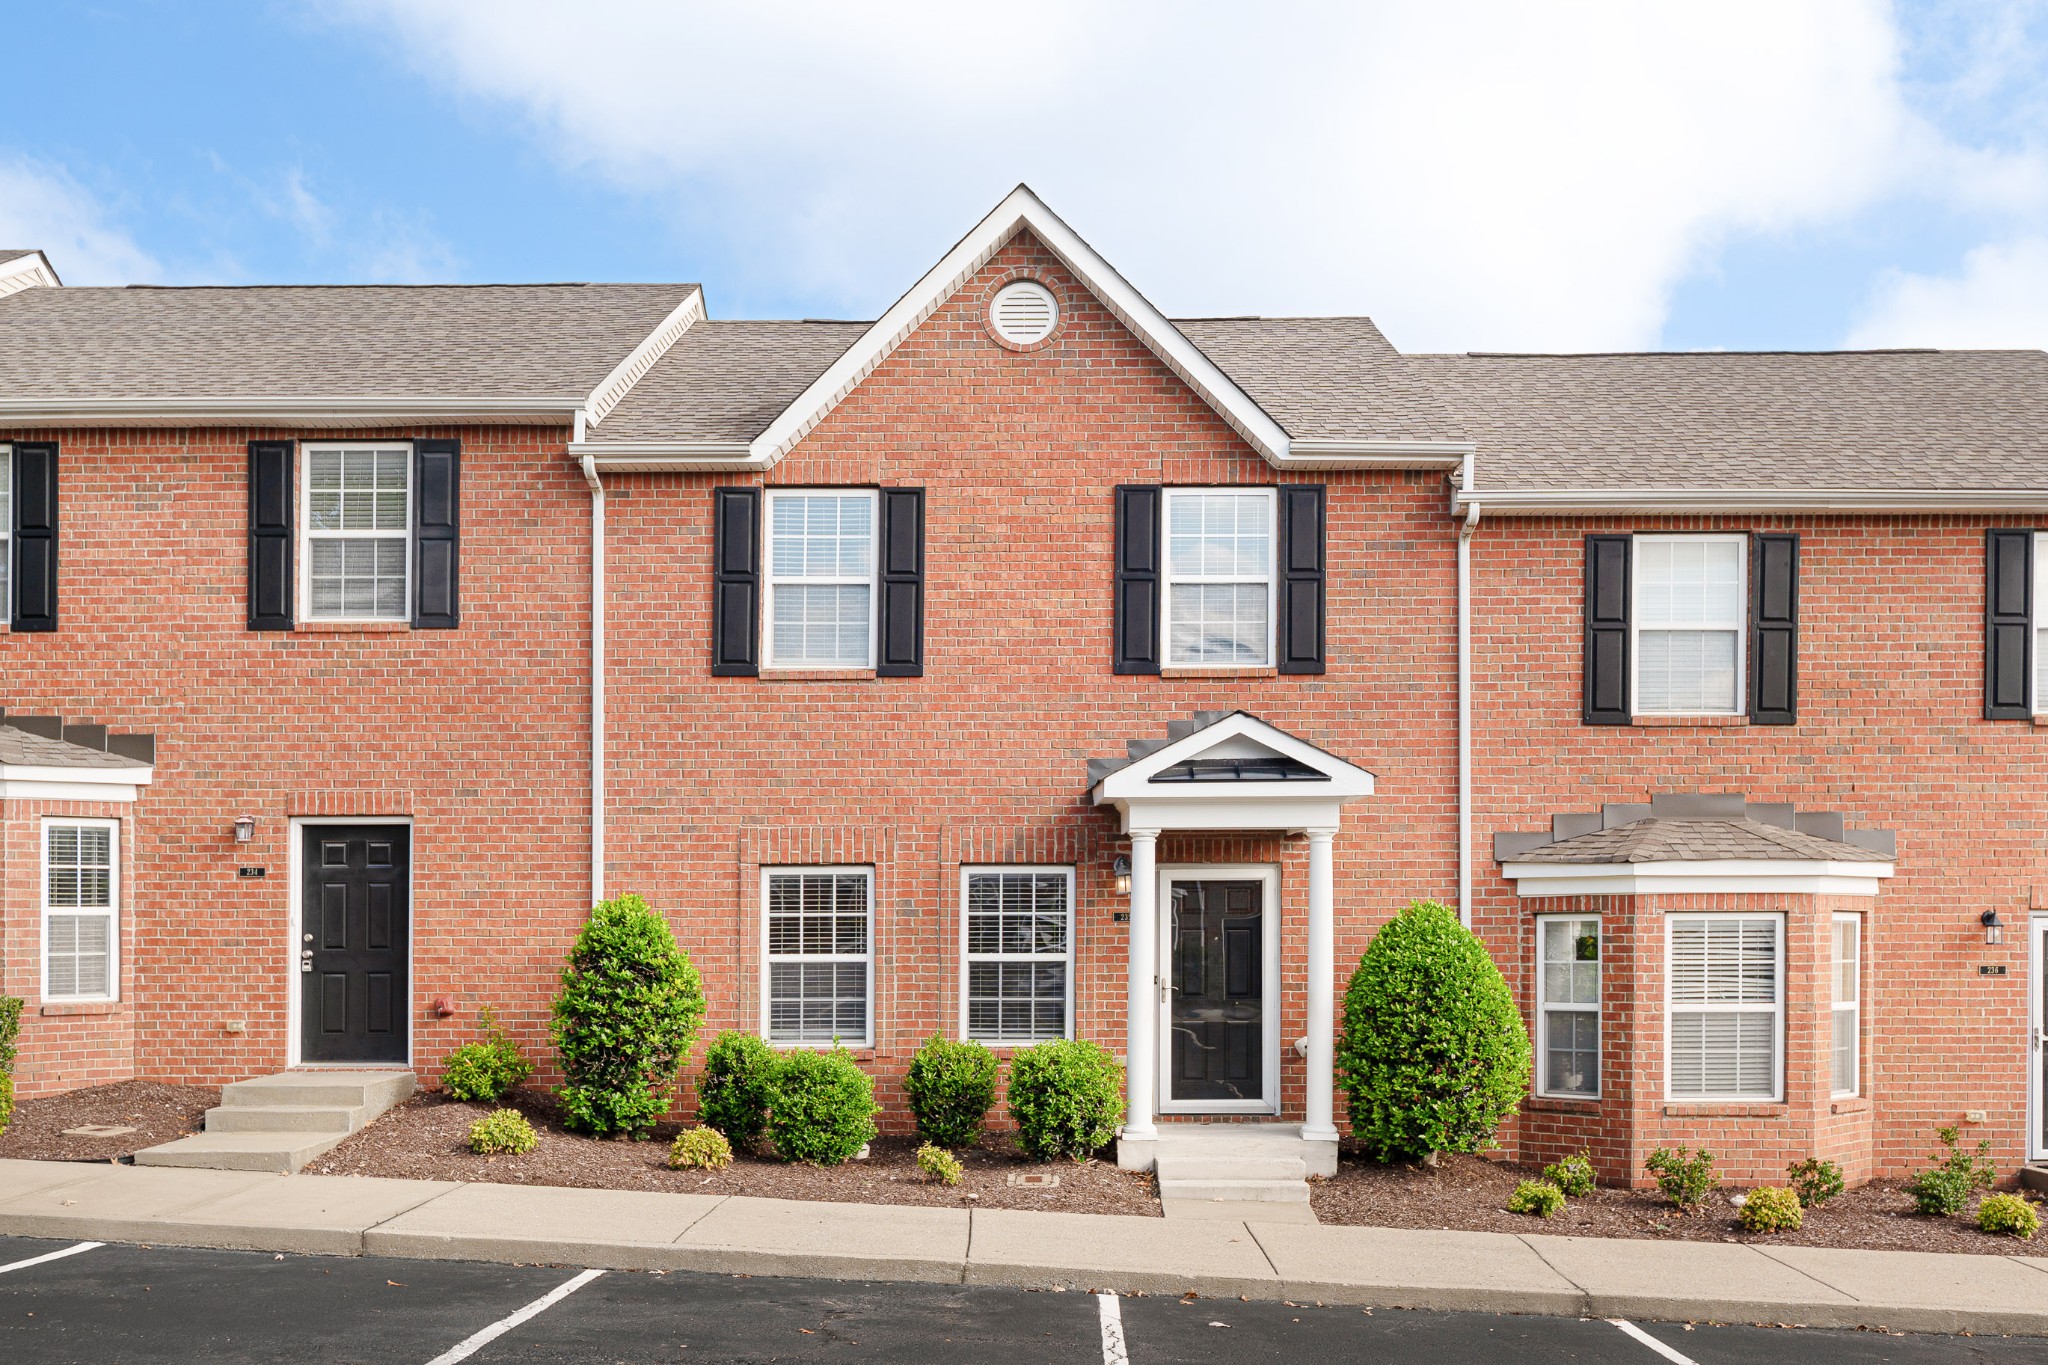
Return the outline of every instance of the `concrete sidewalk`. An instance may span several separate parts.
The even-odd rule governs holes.
[[[742,1197],[256,1173],[0,1160],[0,1234],[286,1252],[821,1277],[1183,1293],[1412,1308],[2048,1336],[2048,1257],[1929,1254],[1333,1226],[789,1201]]]

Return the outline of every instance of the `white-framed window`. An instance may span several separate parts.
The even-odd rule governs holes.
[[[118,998],[119,828],[116,821],[100,819],[47,819],[42,825],[43,999],[55,1001],[110,1001]]]
[[[873,870],[866,867],[794,867],[764,869],[764,1037],[775,1044],[863,1047],[872,1045],[872,940]]]
[[[1262,667],[1272,664],[1275,582],[1274,557],[1277,496],[1269,488],[1169,488],[1164,490],[1163,618],[1165,635],[1164,664],[1168,667]]]
[[[1747,537],[1738,535],[1638,535],[1634,539],[1632,634],[1634,714],[1738,714],[1744,709]]]
[[[1541,915],[1536,920],[1538,955],[1538,1090],[1539,1095],[1574,1098],[1597,1098],[1600,1092],[1600,922],[1597,916]]]
[[[2048,589],[2048,533],[2036,533],[2033,539],[2034,582],[2031,596],[2034,638],[2031,710],[2037,715],[2048,712],[2048,597],[2044,597],[2044,589]]]
[[[1832,1093],[1836,1098],[1854,1096],[1860,1091],[1860,947],[1862,916],[1852,913],[1842,913],[1832,916],[1832,1015]]]
[[[878,496],[874,490],[772,490],[766,492],[765,579],[767,634],[766,663],[770,668],[873,668],[878,594],[875,589]]]
[[[963,867],[962,880],[965,952],[964,1033],[970,1039],[998,1045],[1023,1045],[1072,1037],[1072,909],[1074,877],[1070,867]]]
[[[305,443],[300,493],[301,552],[299,556],[302,620],[407,620],[411,613],[412,447],[407,443]]]
[[[1679,1101],[1774,1101],[1781,1097],[1783,917],[1775,914],[1725,913],[1667,915],[1667,1095]]]

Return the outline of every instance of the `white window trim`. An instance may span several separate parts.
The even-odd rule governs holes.
[[[1265,1081],[1259,1100],[1181,1100],[1173,1097],[1172,1026],[1173,991],[1163,989],[1154,1019],[1156,1111],[1161,1114],[1279,1114],[1281,1054],[1280,869],[1274,864],[1162,864],[1157,870],[1157,908],[1159,931],[1155,935],[1154,973],[1160,983],[1171,983],[1173,938],[1170,921],[1173,885],[1177,881],[1224,880],[1259,880],[1262,884],[1262,1051]]]
[[[119,820],[81,817],[46,817],[41,821],[40,860],[41,908],[40,997],[44,1002],[71,1004],[114,1003],[121,999],[121,946],[122,846]],[[52,906],[50,898],[50,833],[57,827],[105,829],[110,834],[110,903],[107,909]],[[105,994],[52,996],[49,983],[50,945],[50,920],[52,915],[102,914],[109,920],[107,990]]]
[[[879,620],[881,536],[879,497],[877,489],[818,487],[766,489],[762,511],[762,584],[761,644],[764,669],[833,670],[851,672],[873,670],[876,666]],[[866,577],[799,578],[788,580],[799,585],[852,585],[864,581],[869,585],[868,650],[864,663],[824,663],[807,660],[781,661],[774,654],[774,598],[777,579],[774,568],[774,505],[783,498],[819,495],[842,497],[864,495],[870,503],[871,542],[869,571]]]
[[[1664,992],[1664,1091],[1667,1102],[1685,1104],[1749,1104],[1782,1103],[1784,1099],[1785,1053],[1785,996],[1787,975],[1785,957],[1785,917],[1779,913],[1735,912],[1679,912],[1665,915]],[[1736,1094],[1682,1095],[1675,1092],[1672,1077],[1674,1050],[1671,1044],[1673,1015],[1680,1010],[1689,1013],[1761,1013],[1767,1007],[1753,1002],[1676,1002],[1673,998],[1674,936],[1670,930],[1675,920],[1724,919],[1743,921],[1768,921],[1774,926],[1774,958],[1776,970],[1774,1001],[1769,1007],[1773,1017],[1774,1041],[1773,1089],[1769,1096]]]
[[[1539,1097],[1578,1100],[1596,1100],[1601,1098],[1605,1059],[1604,1011],[1598,997],[1591,1006],[1568,1002],[1553,1004],[1547,996],[1543,942],[1546,923],[1553,920],[1581,922],[1592,920],[1599,943],[1599,994],[1605,995],[1605,940],[1603,919],[1599,914],[1557,913],[1534,916],[1537,1016],[1536,1043],[1535,1092]],[[1546,1084],[1548,1049],[1548,1017],[1551,1009],[1592,1014],[1596,1025],[1595,1086],[1591,1091],[1551,1091]]]
[[[0,536],[0,630],[6,630],[12,621],[14,581],[11,553],[12,544],[11,533],[14,516],[12,477],[13,470],[11,443],[0,442],[0,495]]]
[[[830,1050],[835,1043],[775,1040],[771,1035],[771,971],[773,963],[786,961],[814,963],[862,960],[866,971],[866,1031],[861,1038],[840,1037],[836,1044],[850,1049],[873,1048],[877,1008],[875,986],[876,930],[876,873],[872,865],[824,865],[788,864],[761,867],[759,944],[761,952],[759,1034],[772,1047],[785,1050]],[[775,875],[830,875],[860,874],[866,883],[867,952],[863,954],[771,954],[769,950],[770,932],[770,882]]]
[[[294,462],[296,524],[295,537],[297,623],[410,622],[413,614],[415,583],[414,521],[417,471],[412,441],[371,440],[356,442],[342,441],[300,442]],[[311,455],[322,452],[366,449],[404,452],[407,462],[405,524],[401,531],[315,531],[310,523]],[[391,616],[371,615],[315,616],[311,606],[311,546],[316,539],[401,539],[404,543],[405,597],[402,612]]]
[[[1861,1095],[1862,1052],[1861,1047],[1864,944],[1864,916],[1854,913],[1836,913],[1831,916],[1829,950],[1830,1031],[1829,1066],[1832,1098],[1853,1098]],[[1835,988],[1835,928],[1845,923],[1854,924],[1856,932],[1855,974],[1853,979],[1854,999],[1846,1005],[1834,999]],[[1854,1027],[1852,1034],[1856,1083],[1849,1089],[1832,1089],[1834,1050],[1833,1030],[1837,1013],[1844,1011],[1853,1015]]]
[[[2048,712],[2048,689],[2042,686],[2044,656],[2039,637],[2048,618],[2048,599],[2044,599],[2043,592],[2048,586],[2048,546],[2048,532],[2035,532],[2032,541],[2034,581],[2032,587],[2030,620],[2027,626],[2032,636],[2033,664],[2028,680],[2029,692],[2029,709],[2036,717]]]
[[[1740,533],[1724,534],[1656,534],[1638,534],[1632,538],[1629,580],[1629,686],[1631,715],[1682,716],[1700,715],[1729,716],[1746,714],[1749,570],[1748,535]],[[1639,598],[1641,589],[1640,558],[1635,547],[1646,540],[1667,543],[1732,543],[1738,546],[1737,568],[1733,707],[1722,710],[1649,711],[1640,706],[1638,695],[1641,661],[1640,637],[1643,631]],[[1659,632],[1683,630],[1726,630],[1724,623],[1662,625],[1653,629]]]
[[[1159,657],[1164,668],[1177,671],[1226,671],[1236,669],[1274,667],[1276,658],[1278,559],[1282,550],[1278,542],[1277,489],[1270,485],[1170,486],[1162,490],[1159,569],[1160,578]],[[1265,579],[1267,591],[1267,627],[1263,658],[1255,662],[1183,663],[1171,658],[1172,600],[1177,584],[1242,584],[1252,580],[1243,577],[1198,575],[1176,579],[1171,570],[1172,503],[1178,498],[1213,494],[1258,495],[1266,501],[1269,555]]]
[[[1075,1037],[1075,963],[1076,887],[1075,870],[1069,865],[1010,864],[963,864],[960,870],[960,932],[961,956],[958,1037],[972,1040],[970,1025],[970,994],[971,966],[977,962],[1059,962],[1066,967],[1063,1040]],[[1038,875],[1060,873],[1066,884],[1066,951],[1059,955],[1032,953],[972,953],[970,946],[969,886],[972,876],[992,874]],[[1035,1038],[1026,1041],[979,1039],[992,1048],[1026,1047],[1049,1039]]]

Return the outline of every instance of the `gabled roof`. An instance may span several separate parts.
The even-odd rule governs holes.
[[[37,286],[58,287],[62,282],[41,251],[27,248],[0,248],[0,297]]]
[[[1871,849],[1790,829],[1772,827],[1747,816],[1735,817],[1649,817],[1615,828],[1599,830],[1537,847],[1514,856],[1517,863],[1601,865],[1685,861],[1806,861],[1869,862],[1877,859]]]
[[[0,724],[0,768],[92,769],[147,773],[154,765],[111,752],[28,731],[10,724]]]
[[[1205,828],[1294,829],[1337,826],[1343,803],[1373,793],[1374,775],[1245,711],[1207,711],[1168,724],[1164,738],[1131,739],[1124,758],[1088,760],[1089,798],[1094,804],[1112,806],[1122,814],[1126,828],[1195,829]]]

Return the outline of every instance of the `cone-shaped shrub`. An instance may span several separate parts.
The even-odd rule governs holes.
[[[1378,932],[1354,972],[1345,996],[1339,1071],[1349,1096],[1352,1130],[1375,1159],[1386,1161],[1446,1152],[1476,1152],[1494,1145],[1497,1125],[1514,1110],[1529,1082],[1533,1057],[1527,1033],[1506,983],[1479,939],[1460,924],[1455,913],[1438,902],[1412,903]]]
[[[674,1102],[679,1070],[687,1058],[706,1009],[699,975],[663,920],[638,895],[626,895],[597,905],[569,954],[553,1012],[553,1036],[566,1081],[559,1091],[566,1126],[596,1133],[645,1137]]]

